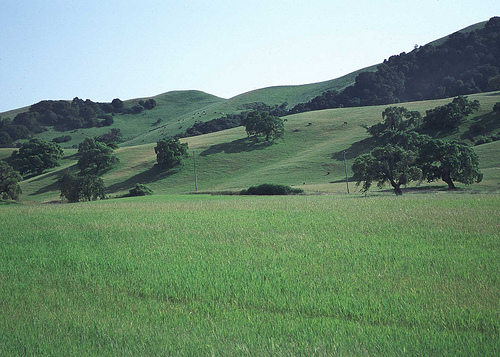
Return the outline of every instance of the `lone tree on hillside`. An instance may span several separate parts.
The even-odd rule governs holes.
[[[270,142],[275,140],[284,136],[284,124],[283,120],[279,117],[270,115],[268,112],[262,112],[254,111],[250,112],[242,122],[245,127],[248,137],[253,135],[258,136],[264,136],[266,141]]]
[[[438,139],[429,139],[420,148],[420,154],[418,159],[418,163],[423,172],[423,177],[429,182],[441,179],[448,184],[450,190],[456,189],[454,181],[460,182],[466,184],[478,183],[482,181],[483,175],[479,169],[479,160],[477,154],[468,146],[454,142],[450,142]]]
[[[0,160],[0,198],[4,199],[8,199],[17,200],[22,192],[19,182],[22,179],[18,172],[5,162]]]
[[[102,169],[110,167],[114,164],[119,162],[119,159],[114,154],[113,149],[104,143],[91,138],[87,138],[79,144],[78,152],[81,156],[77,163],[82,173],[93,170],[97,176]]]
[[[58,179],[58,183],[61,194],[60,193],[61,198],[65,198],[68,202],[72,203],[82,201],[91,201],[105,198],[105,187],[102,179],[94,175],[88,175],[77,177],[70,173],[66,173]]]
[[[12,162],[14,167],[23,175],[27,173],[41,174],[45,170],[59,166],[58,160],[63,157],[63,151],[59,144],[52,142],[48,142],[39,138],[34,138],[20,147],[19,151],[14,151],[12,155]]]
[[[359,186],[362,181],[363,183],[362,191],[365,192],[370,188],[374,180],[380,188],[388,181],[394,189],[395,195],[402,195],[401,186],[420,179],[422,174],[421,169],[416,165],[417,155],[414,151],[409,150],[405,150],[399,147],[389,144],[383,147],[376,147],[371,153],[360,156],[355,160],[352,166],[353,178]]]
[[[188,143],[180,143],[179,138],[172,138],[170,139],[163,139],[157,142],[157,146],[154,148],[157,156],[157,161],[158,165],[166,169],[170,169],[181,164],[182,158],[187,157],[188,153]]]

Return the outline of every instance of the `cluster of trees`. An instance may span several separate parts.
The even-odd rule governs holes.
[[[76,176],[72,173],[66,172],[58,179],[58,184],[60,191],[60,196],[71,203],[85,201],[90,201],[105,198],[105,187],[102,179],[95,175],[90,175]]]
[[[108,133],[105,133],[95,137],[94,139],[105,144],[111,148],[114,149],[118,148],[119,144],[119,143],[123,142],[123,137],[120,129],[116,128],[112,128]]]
[[[358,75],[354,84],[346,88],[342,92],[328,91],[306,103],[300,103],[290,110],[290,114],[313,110],[345,107],[378,105],[421,100],[442,98],[474,93],[496,90],[500,90],[500,17],[492,17],[483,28],[467,33],[458,32],[450,35],[444,43],[438,46],[428,45],[417,48],[409,53],[403,53],[391,57],[380,64],[375,72],[363,72]]]
[[[479,160],[472,148],[459,142],[436,139],[418,132],[421,128],[422,122],[425,127],[426,118],[422,119],[418,112],[409,111],[402,107],[389,107],[382,113],[383,121],[366,129],[375,138],[378,146],[369,153],[356,158],[352,166],[353,178],[359,186],[363,181],[362,191],[367,191],[375,181],[380,188],[387,183],[391,184],[396,195],[402,195],[401,187],[412,182],[426,180],[430,182],[441,180],[447,183],[449,189],[455,189],[455,182],[470,184],[481,181],[483,176],[479,169]],[[467,106],[475,106],[475,103],[471,103],[463,96],[460,100]],[[457,105],[456,110],[462,113],[464,109]],[[427,114],[435,112],[431,110]]]
[[[261,102],[245,103],[240,107],[238,109],[243,111],[237,114],[229,114],[222,117],[210,120],[205,122],[197,121],[190,127],[186,129],[185,133],[177,136],[180,137],[186,137],[195,136],[228,129],[244,125],[244,122],[248,115],[255,112],[262,113],[266,112],[270,115],[280,117],[288,114],[287,108],[288,104],[286,101],[280,105],[275,105],[271,106]]]
[[[85,139],[79,146],[78,152],[80,156],[77,165],[80,171],[77,177],[67,171],[59,181],[59,186],[61,190],[61,197],[65,198],[70,202],[75,202],[81,200],[91,200],[104,197],[104,187],[101,179],[97,176],[105,169],[120,161],[113,153],[116,146],[116,139],[120,134],[119,130],[113,130],[108,134],[104,134],[99,137]],[[17,199],[21,193],[19,182],[24,175],[30,174],[39,175],[49,169],[59,166],[59,161],[63,156],[63,151],[59,144],[38,138],[34,138],[25,143],[11,154],[10,160],[12,167],[4,161],[0,161],[0,193],[3,198]]]
[[[179,137],[187,137],[200,135],[224,130],[229,129],[240,126],[246,114],[229,114],[222,117],[210,120],[205,122],[197,121],[191,126],[187,128],[184,134],[179,135]]]
[[[274,105],[270,106],[262,102],[255,102],[251,103],[246,103],[242,105],[237,109],[243,110],[245,114],[255,111],[260,112],[266,112],[273,116],[279,116],[279,117],[283,116],[288,115],[287,107],[289,103],[285,102],[280,105]]]
[[[454,98],[452,102],[442,106],[439,106],[433,109],[426,111],[426,115],[424,119],[424,128],[434,130],[449,129],[456,130],[468,115],[480,109],[480,105],[479,100],[469,101],[466,96],[459,96]]]
[[[119,129],[112,129],[110,133],[101,135],[102,136],[91,138],[86,138],[79,144],[78,149],[79,158],[77,165],[80,170],[77,176],[71,172],[66,172],[59,178],[58,183],[61,197],[72,203],[74,202],[89,201],[105,198],[105,187],[103,181],[98,175],[120,161],[114,154],[114,150],[117,146],[116,137],[120,135]]]
[[[2,199],[17,199],[22,192],[19,183],[24,175],[31,174],[37,175],[41,174],[46,170],[59,166],[58,160],[63,157],[63,150],[57,143],[49,142],[39,138],[35,138],[23,144],[19,149],[14,151],[9,159],[12,166],[4,161],[0,161],[0,195]]]
[[[10,118],[0,119],[0,147],[11,147],[16,140],[30,138],[34,135],[47,130],[47,126],[54,127],[56,130],[63,131],[85,128],[109,126],[114,123],[113,115],[117,113],[130,114],[136,114],[141,112],[145,109],[153,109],[156,105],[155,99],[142,100],[136,105],[131,108],[125,107],[124,102],[117,98],[110,103],[100,103],[94,102],[88,99],[84,101],[76,96],[71,102],[62,100],[57,101],[49,100],[42,101],[31,106],[29,111],[21,113],[15,116],[12,121]]]
[[[34,138],[22,145],[19,149],[14,151],[11,156],[11,161],[14,167],[21,175],[30,174],[40,175],[46,170],[59,166],[58,160],[63,157],[63,151],[59,144],[52,142],[48,142],[39,138]]]

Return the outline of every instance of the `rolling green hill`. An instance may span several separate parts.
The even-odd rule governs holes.
[[[196,158],[199,192],[238,191],[249,186],[267,182],[298,186],[310,193],[345,193],[346,189],[342,150],[347,150],[346,157],[349,172],[354,158],[372,148],[373,143],[362,126],[374,124],[381,121],[381,114],[386,106],[370,107],[333,109],[287,116],[285,125],[286,131],[284,140],[271,144],[261,142],[255,143],[247,137],[243,127],[184,139],[189,145],[190,156],[181,168],[166,172],[155,169],[156,158],[153,143],[119,148],[116,152],[122,162],[103,175],[108,195],[113,196],[124,194],[137,183],[146,184],[159,194],[194,192],[193,151]],[[76,150],[68,150],[60,168],[22,182],[23,201],[50,201],[58,199],[56,180],[60,170],[76,168]],[[475,189],[497,190],[500,183],[500,141],[474,147],[481,160],[481,166],[485,177],[482,183],[471,186]],[[470,125],[482,119],[500,99],[500,92],[472,95],[469,99],[479,99],[482,109],[472,116],[461,126],[459,131],[445,137],[449,139],[462,139],[467,135]],[[419,110],[423,115],[427,109],[448,103],[450,99],[407,103],[401,104],[411,110]],[[9,156],[13,149],[1,149],[0,157]],[[351,182],[351,192],[359,194],[359,189]],[[496,134],[500,128],[499,123],[492,132]],[[443,183],[432,183],[439,186]]]
[[[161,94],[154,97],[158,105],[153,109],[144,111],[140,114],[119,114],[115,116],[113,125],[108,127],[81,128],[70,132],[62,132],[52,129],[36,135],[46,140],[51,140],[56,137],[69,134],[71,137],[71,141],[64,143],[62,147],[69,148],[74,147],[86,137],[93,137],[107,132],[113,128],[119,128],[125,140],[121,146],[133,146],[155,142],[165,136],[172,136],[183,132],[196,121],[206,121],[221,117],[225,114],[239,113],[244,109],[244,105],[257,102],[262,102],[268,105],[278,105],[288,101],[290,107],[294,105],[311,99],[327,90],[340,90],[353,83],[358,73],[365,71],[375,71],[377,66],[372,66],[351,73],[336,79],[317,83],[291,86],[280,86],[264,88],[239,95],[229,99],[220,98],[200,91],[174,91]],[[0,114],[2,118],[13,118],[18,114],[30,108],[21,108]],[[145,97],[125,101],[126,107],[132,107]]]

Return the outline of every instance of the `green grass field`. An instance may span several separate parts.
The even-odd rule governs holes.
[[[500,239],[500,195],[439,193],[402,196],[358,197],[325,196],[253,197],[190,195],[182,196],[156,196],[66,205],[0,205],[0,310],[0,355],[346,355],[500,355],[500,299]]]

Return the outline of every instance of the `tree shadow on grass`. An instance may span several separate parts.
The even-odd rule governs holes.
[[[498,113],[491,112],[474,118],[475,123],[480,124],[481,126],[478,131],[471,131],[471,128],[465,132],[461,135],[461,139],[470,139],[482,135],[486,135],[492,132],[500,127],[500,119]]]
[[[370,137],[354,143],[350,147],[345,150],[346,154],[346,160],[356,159],[355,158],[361,155],[369,152],[376,146],[376,142],[374,138]],[[344,160],[343,154],[344,150],[337,152],[332,154],[331,158],[340,161]]]
[[[52,191],[56,191],[59,189],[58,184],[58,179],[63,173],[64,172],[71,171],[72,166],[60,171],[56,171],[40,175],[40,176],[36,178],[31,180],[31,182],[35,182],[49,179],[53,181],[52,183],[43,187],[42,187],[36,191],[29,194],[29,196],[34,196]]]
[[[108,186],[106,190],[109,193],[113,193],[130,189],[137,184],[146,184],[158,181],[166,178],[178,172],[180,168],[175,168],[167,170],[155,164],[153,167],[136,175],[135,175],[124,181]]]
[[[273,142],[260,141],[254,137],[246,137],[248,138],[239,139],[228,143],[224,143],[213,145],[206,150],[200,153],[200,156],[206,156],[224,152],[225,153],[236,153],[247,152],[255,150],[260,150],[264,149],[273,145]]]

